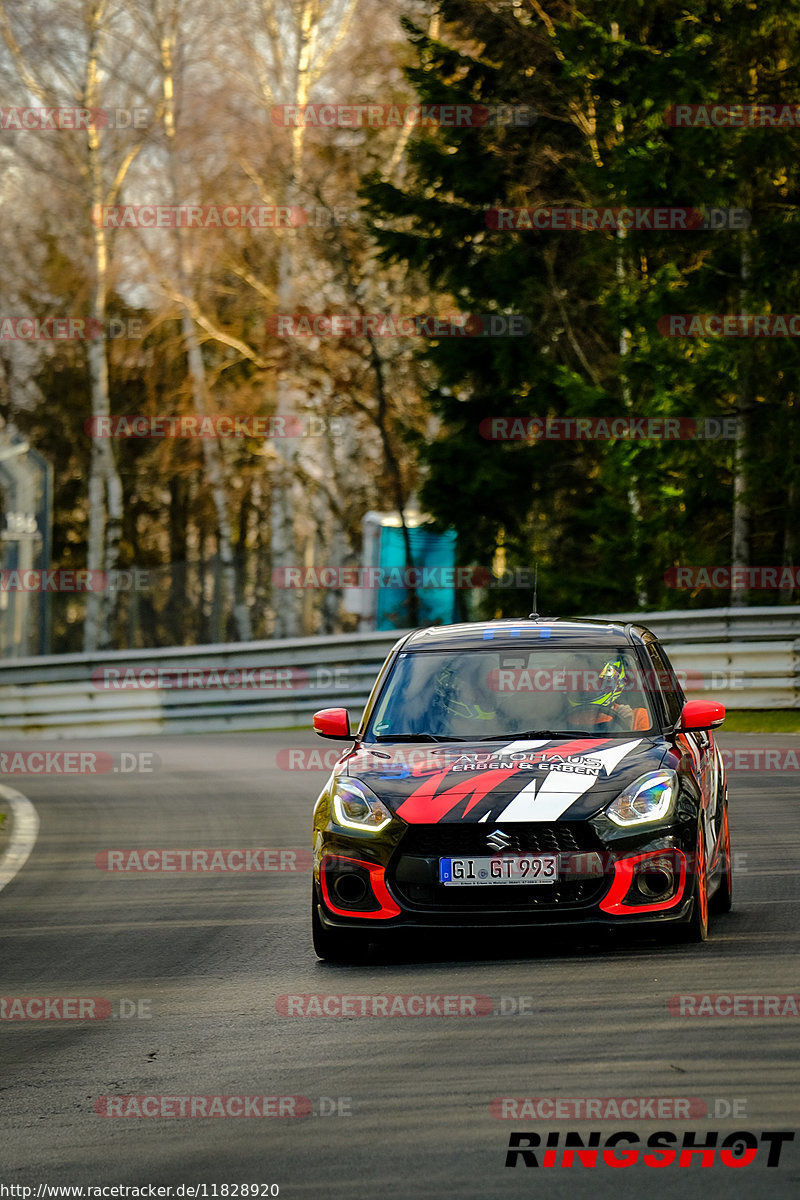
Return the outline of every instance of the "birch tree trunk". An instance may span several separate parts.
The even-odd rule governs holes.
[[[321,77],[333,51],[344,36],[355,12],[357,0],[351,0],[342,8],[340,21],[333,37],[318,51],[319,24],[329,5],[320,0],[302,0],[295,6],[294,53],[288,70],[284,72],[285,56],[281,49],[281,35],[275,24],[274,14],[267,12],[268,0],[263,1],[265,26],[271,30],[273,60],[277,76],[272,95],[263,98],[274,101],[279,89],[284,92],[280,101],[302,108],[309,103],[312,87]],[[296,565],[301,557],[313,565],[314,549],[307,540],[312,531],[307,528],[300,537],[296,525],[297,517],[304,509],[303,490],[298,479],[298,452],[291,443],[277,439],[273,457],[271,547],[273,578],[277,569]],[[310,632],[308,607],[304,605],[301,593],[293,589],[273,590],[274,636],[278,638],[296,637],[302,632]],[[297,206],[302,199],[305,127],[299,122],[291,128],[290,161],[283,204]],[[279,312],[290,312],[297,296],[295,242],[287,237],[280,250],[277,298]],[[295,394],[290,369],[280,371],[277,382],[276,410],[278,415],[290,415]]]
[[[222,589],[223,611],[232,613],[238,641],[249,641],[252,635],[249,611],[239,589],[233,551],[222,447],[217,438],[202,438],[202,448],[205,470],[216,512]],[[204,360],[193,317],[186,300],[192,294],[185,252],[185,230],[176,226],[174,239],[177,285],[180,298],[181,327],[186,350],[194,410],[202,416],[208,413],[208,389]],[[176,148],[174,59],[177,34],[174,22],[167,28],[163,28],[160,43],[160,62],[162,77],[163,120],[166,142],[171,204],[175,207],[180,201]],[[172,17],[177,15],[173,8]]]
[[[123,491],[110,438],[93,438],[89,485],[89,521],[87,567],[91,571],[113,572],[117,565],[123,515]],[[88,339],[87,346],[92,414],[95,419],[110,415],[107,349],[105,335],[107,308],[108,247],[102,221],[98,218],[93,225],[93,282],[89,312],[99,336]],[[89,7],[87,15],[89,39],[85,84],[85,106],[92,110],[100,108],[99,62],[108,10],[106,0],[98,0]],[[110,646],[116,591],[88,593],[84,630],[84,650],[90,653]],[[100,155],[100,133],[91,124],[87,131],[88,171],[92,211],[99,214],[105,199],[103,171]]]
[[[106,333],[109,251],[107,236],[98,215],[103,205],[113,201],[143,144],[143,138],[128,144],[114,170],[113,181],[106,187],[107,164],[102,160],[102,135],[97,125],[89,124],[84,143],[68,137],[55,143],[57,160],[78,189],[82,211],[93,216],[91,261],[86,264],[92,280],[88,316],[93,320],[93,335],[86,342],[91,411],[94,418],[110,415],[108,359]],[[9,10],[17,20],[20,14],[0,1],[0,31],[21,82],[38,102],[47,107],[57,107],[65,102],[90,110],[101,109],[104,76],[114,75],[105,58],[112,36],[112,28],[122,9],[112,0],[90,0],[86,4],[70,6],[68,17],[70,46],[86,47],[83,63],[57,57],[27,60],[15,34]],[[110,439],[92,439],[88,491],[87,567],[94,572],[113,572],[117,566],[124,505],[123,489]],[[84,649],[90,653],[110,645],[116,594],[113,590],[88,592],[84,625]],[[28,157],[27,161],[50,179],[53,163]]]

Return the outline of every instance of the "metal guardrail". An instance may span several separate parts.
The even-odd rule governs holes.
[[[308,726],[312,712],[327,706],[348,707],[355,716],[361,712],[382,662],[402,631],[341,636],[15,659],[0,665],[0,733],[6,740],[29,737],[45,738],[237,731]],[[602,615],[603,619],[638,622],[647,626],[664,642],[677,669],[685,674],[688,695],[710,694],[731,708],[800,708],[800,606]],[[155,687],[113,687],[98,685],[100,673],[150,670],[266,672],[267,687]]]
[[[35,736],[40,738],[227,731],[308,726],[314,710],[335,705],[361,712],[381,664],[400,634],[394,632],[280,640],[19,659],[0,665],[0,736],[13,737]],[[221,686],[152,687],[146,670],[166,672],[221,672]],[[138,687],[114,686],[114,679],[104,685],[100,679],[116,670],[122,674],[116,682],[124,685],[126,671],[143,673]],[[246,687],[226,687],[224,672],[237,672],[248,680]]]
[[[707,694],[731,709],[772,709],[800,707],[800,606],[725,608],[689,611],[671,611],[651,614],[631,613],[603,615],[604,619],[636,622],[647,626],[663,642],[677,671],[685,677],[684,687],[689,697]]]

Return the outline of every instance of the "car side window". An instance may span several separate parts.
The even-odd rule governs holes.
[[[645,644],[655,673],[654,682],[662,694],[670,722],[676,722],[680,717],[684,701],[683,693],[674,671],[661,646],[654,641],[650,641]]]

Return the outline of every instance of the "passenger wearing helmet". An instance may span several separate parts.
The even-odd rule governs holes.
[[[568,717],[569,723],[578,726],[588,724],[595,726],[609,725],[610,729],[639,730],[647,730],[650,726],[650,719],[646,709],[642,707],[634,707],[618,702],[625,688],[626,670],[622,659],[608,660],[600,670],[601,691],[599,695],[590,700],[586,699],[568,701],[573,710]]]

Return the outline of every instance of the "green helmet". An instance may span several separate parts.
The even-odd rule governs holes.
[[[599,678],[605,682],[608,689],[589,703],[604,707],[609,707],[617,700],[624,690],[626,673],[622,658],[606,662],[600,672]]]

